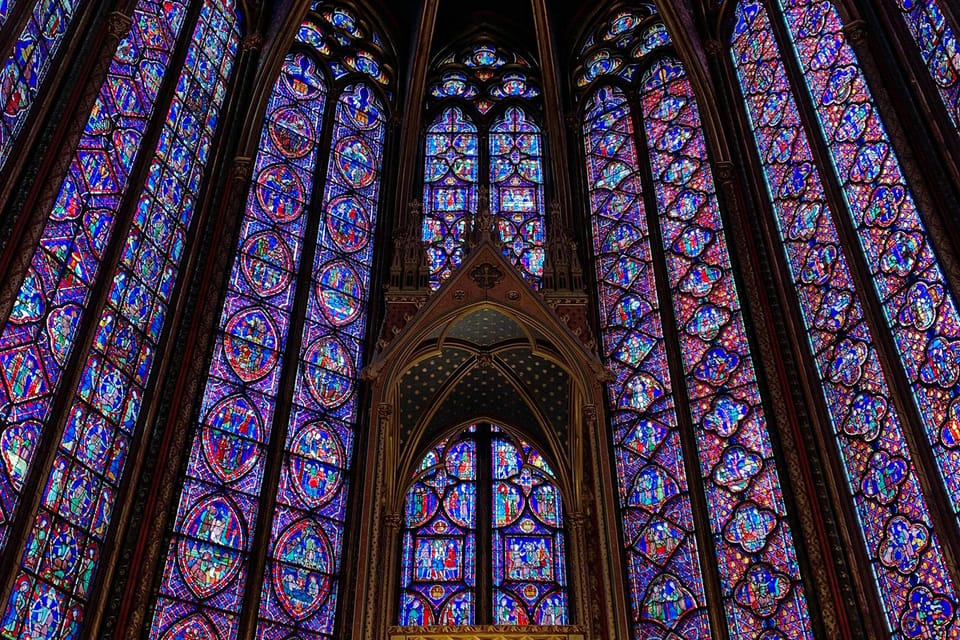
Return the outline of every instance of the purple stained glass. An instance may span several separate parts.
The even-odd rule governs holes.
[[[656,62],[645,74],[639,89],[658,206],[659,220],[685,374],[689,406],[696,434],[727,617],[730,638],[756,638],[767,624],[790,638],[813,638],[812,628],[789,524],[736,289],[698,109],[690,82],[678,60],[667,58]],[[701,288],[685,286],[700,273],[712,274]]]
[[[119,45],[74,155],[6,325],[0,331],[0,406],[3,410],[0,446],[5,467],[0,472],[0,547],[4,546],[25,479],[33,463],[37,445],[50,414],[77,331],[113,233],[116,217],[140,148],[141,137],[154,111],[157,94],[186,11],[182,3],[141,0],[134,11],[132,29]],[[94,380],[84,381],[99,388],[114,380],[105,368]]]
[[[236,12],[232,5],[208,1],[203,5],[176,92],[169,109],[143,191],[81,377],[81,381],[67,413],[67,423],[17,575],[14,591],[4,616],[3,633],[26,637],[37,632],[36,624],[48,624],[43,637],[71,637],[81,629],[83,605],[87,599],[103,545],[165,317],[206,161],[239,40]]]
[[[510,107],[490,128],[490,206],[498,227],[500,238],[505,245],[504,253],[529,279],[538,284],[543,272],[545,233],[543,194],[543,173],[540,128],[518,107]]]
[[[235,638],[247,575],[245,570],[259,505],[266,448],[272,432],[283,353],[290,322],[296,276],[299,264],[326,94],[321,72],[314,60],[305,54],[290,54],[284,62],[270,98],[246,210],[201,407],[198,433],[194,438],[150,634],[151,639],[191,631],[222,639]],[[316,540],[316,530],[306,527],[292,532],[283,542],[292,547]]]
[[[836,174],[842,186],[846,205],[884,313],[913,392],[913,400],[918,409],[955,513],[960,516],[960,325],[960,312],[930,243],[909,188],[851,47],[846,43],[839,17],[831,4],[818,2],[786,2],[784,15],[803,68],[808,89],[816,108]]]
[[[320,227],[290,420],[262,591],[257,638],[331,638],[334,630],[343,534],[349,485],[348,478],[358,405],[356,390],[362,360],[371,266],[386,122],[385,110],[366,83],[347,87],[337,103],[333,139],[338,141],[329,159]],[[340,148],[347,139],[357,150],[357,162],[346,163]],[[351,220],[347,235],[336,231],[345,220]]]
[[[459,108],[452,107],[442,112],[427,130],[424,176],[424,216],[422,234],[430,263],[430,287],[435,288],[458,267],[462,259],[464,242],[477,208],[478,146],[477,129]]]
[[[0,73],[0,103],[4,111],[0,115],[0,170],[4,167],[12,152],[13,146],[25,123],[35,103],[51,65],[61,45],[78,7],[83,3],[78,0],[49,0],[36,3]],[[6,13],[0,5],[0,27],[5,21]],[[131,52],[131,60],[135,60],[136,52]]]
[[[865,545],[886,614],[887,626],[906,638],[943,637],[958,633],[956,617],[957,590],[947,571],[946,564],[895,408],[890,403],[891,392],[879,363],[871,332],[865,321],[860,295],[854,285],[834,220],[800,117],[765,8],[755,0],[741,0],[737,10],[731,53],[750,118],[782,242],[837,441],[837,445],[857,511]]]
[[[955,128],[960,132],[960,45],[955,32],[941,10],[939,0],[897,0],[888,4],[895,4],[907,26],[934,81]]]
[[[458,438],[443,441],[428,453],[406,495],[401,569],[400,602],[398,623],[403,626],[460,625],[475,624],[476,551],[477,445],[472,434],[465,432]]]
[[[604,356],[615,377],[609,388],[609,397],[633,618],[633,635],[637,638],[677,637],[692,640],[711,636],[689,495],[661,321],[631,112],[625,94],[619,88],[603,87],[589,97],[585,111],[584,132]],[[712,273],[694,271],[684,281],[695,287],[711,281]]]
[[[539,453],[524,442],[514,440],[501,431],[494,431],[491,443],[492,491],[493,623],[505,625],[564,625],[569,623],[561,498],[552,472]]]

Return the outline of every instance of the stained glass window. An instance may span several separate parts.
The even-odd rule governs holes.
[[[938,0],[896,0],[888,3],[896,6],[917,46],[936,84],[947,111],[955,126],[960,132],[960,45],[955,32],[943,14]]]
[[[377,88],[389,70],[376,43],[352,12],[316,4],[297,33],[299,45],[286,57],[270,98],[248,199],[208,377],[151,630],[151,637],[237,637],[241,608],[259,602],[258,637],[330,638],[333,633],[354,425],[357,415],[356,389],[362,356],[386,120],[385,108]],[[264,575],[249,576],[249,562],[258,519],[268,496],[276,496],[270,512]],[[265,485],[267,450],[284,447],[278,486]],[[318,175],[325,176],[321,202],[312,202]],[[322,149],[319,141],[329,134],[332,148]],[[294,378],[291,398],[282,380]]]
[[[489,182],[483,184],[490,192],[490,206],[506,256],[534,285],[538,285],[543,269],[545,234],[544,178],[542,141],[539,126],[521,104],[531,105],[541,94],[529,64],[524,58],[489,44],[480,44],[448,57],[437,65],[436,76],[429,86],[430,103],[445,106],[427,128],[424,179],[424,213],[421,238],[427,246],[431,272],[430,283],[434,289],[461,263],[467,234],[473,227],[478,200],[479,165],[490,166]],[[502,113],[493,107],[504,104]]]
[[[777,224],[842,459],[890,630],[909,638],[946,636],[957,632],[955,616],[957,592],[949,574],[903,431],[862,305],[871,292],[856,290],[848,261],[857,249],[840,241],[838,212],[827,198],[824,180],[835,174],[840,180],[848,210],[900,355],[950,494],[956,499],[955,455],[949,447],[951,412],[955,406],[957,357],[942,348],[957,329],[956,311],[854,57],[843,36],[836,13],[829,3],[790,4],[786,15],[805,69],[810,73],[809,94],[824,121],[821,128],[835,165],[822,170],[814,163],[813,142],[804,129],[767,11],[758,1],[743,0],[737,9],[731,53],[753,128]]]
[[[439,443],[425,455],[405,496],[401,561],[400,626],[493,624],[512,625],[561,625],[569,623],[561,498],[551,468],[534,448],[494,425],[480,425]],[[492,612],[477,611],[477,584],[480,571],[488,575],[491,588]],[[478,540],[489,540],[491,548],[486,554],[477,549]],[[487,503],[480,504],[478,495],[490,496]],[[478,557],[489,558],[488,565],[478,562]]]
[[[40,508],[29,534],[14,588],[3,614],[3,637],[74,637],[82,625],[83,612],[111,520],[116,495],[138,421],[142,400],[157,349],[205,166],[238,43],[237,14],[232,4],[207,0],[201,8],[189,50],[127,238],[76,389],[67,412],[67,422],[52,469],[43,489]],[[72,215],[58,209],[53,217],[64,231],[72,218],[79,218],[68,271],[49,304],[68,302],[54,321],[55,306],[46,319],[52,337],[61,333],[66,340],[75,328],[109,234],[109,209],[122,195],[121,175],[129,175],[138,137],[128,140],[129,150],[104,146],[112,127],[94,119],[118,114],[99,110],[120,108],[105,97],[125,78],[117,58],[56,206],[73,206]],[[159,65],[167,61],[161,45],[172,46],[184,9],[165,15],[175,21],[167,24],[158,8],[147,4],[138,7],[136,24],[126,45],[135,51],[138,47]],[[103,210],[85,211],[82,201],[92,183],[77,192],[70,180],[90,179],[90,171],[114,172],[116,194],[99,193]],[[69,238],[53,238],[47,233],[40,251],[71,247]],[[150,92],[135,83],[148,81],[139,70],[129,82],[130,91]],[[128,113],[131,124],[145,125],[150,113]],[[71,345],[64,344],[52,355],[60,367]],[[55,389],[51,386],[42,405],[47,412]],[[44,282],[46,273],[39,269],[28,276]],[[34,423],[33,443],[40,437],[40,423]],[[44,301],[39,290],[35,301],[42,314]],[[163,67],[154,69],[156,83],[162,77]],[[5,450],[6,459],[24,450]],[[51,269],[55,264],[34,261]],[[149,33],[135,27],[152,26]]]
[[[477,204],[478,150],[477,129],[458,107],[450,107],[440,114],[427,130],[424,182],[424,210],[423,239],[427,244],[427,251],[430,263],[431,284],[436,287],[460,264],[463,254],[463,246],[469,222],[475,216]]]
[[[442,442],[425,457],[406,496],[403,542],[399,624],[407,626],[475,624],[476,552],[476,504],[477,448],[475,438],[465,433],[461,438]]]
[[[4,106],[0,120],[0,170],[5,166],[17,137],[33,107],[52,63],[61,45],[78,8],[84,3],[80,0],[47,0],[36,2],[0,73],[0,105]],[[0,8],[0,27],[6,22],[6,18],[13,2],[6,2]],[[128,49],[129,63],[136,60],[136,52]]]
[[[671,632],[682,638],[710,637],[697,543],[679,432],[654,275],[650,242],[631,111],[623,90],[603,86],[590,97],[585,109],[584,138],[592,220],[604,357],[615,376],[611,386],[618,391],[610,404],[633,615],[633,634],[635,638],[658,637]],[[706,272],[699,278],[696,272],[687,281],[692,287],[711,280]]]
[[[590,66],[595,60],[631,59],[641,113],[632,114],[624,91],[609,85],[593,89],[586,100],[584,129],[605,354],[615,373],[610,396],[636,637],[706,637],[710,632],[704,611],[703,578],[700,574],[686,474],[697,468],[705,494],[707,512],[699,515],[710,527],[728,634],[732,638],[756,638],[764,628],[776,629],[792,638],[812,638],[811,622],[738,297],[695,96],[681,64],[674,58],[649,55],[670,43],[653,16],[620,11],[595,36],[595,44],[586,47],[585,85],[598,84],[611,76],[624,79],[622,65]],[[678,411],[691,417],[699,460],[684,462],[678,431]],[[645,196],[632,120],[642,121],[652,184]],[[684,385],[670,384],[667,352],[674,351],[683,365]],[[664,342],[663,317],[676,322],[676,344]],[[665,270],[670,290],[658,292],[654,273],[659,267]],[[656,230],[663,246],[652,247],[647,228]],[[660,310],[657,299],[671,300],[672,315]]]
[[[523,441],[519,442],[494,428],[491,444],[492,492],[493,623],[507,625],[562,625],[569,623],[567,601],[561,499],[550,467],[538,452]]]
[[[367,84],[347,86],[337,103],[333,139],[337,141],[329,158],[321,224],[318,239],[292,409],[287,430],[285,463],[282,470],[274,517],[260,612],[259,633],[269,636],[294,632],[300,638],[312,638],[333,632],[336,597],[348,484],[346,474],[352,455],[354,426],[358,407],[356,389],[364,339],[375,226],[386,120],[383,108]]]
[[[154,112],[157,94],[187,9],[182,3],[142,0],[135,9],[132,29],[120,44],[58,194],[7,323],[0,330],[0,367],[3,371],[0,387],[0,407],[4,407],[2,442],[4,469],[0,476],[0,547],[4,546],[43,430],[51,417],[51,411],[80,322],[100,270],[102,258],[112,238],[116,218],[140,148],[140,139]],[[139,347],[133,347],[130,358],[140,357]]]
[[[498,212],[497,221],[500,239],[506,246],[512,261],[520,266],[525,273],[537,281],[543,270],[545,236],[541,139],[538,126],[527,118],[523,110],[517,107],[511,107],[490,128],[491,210]]]

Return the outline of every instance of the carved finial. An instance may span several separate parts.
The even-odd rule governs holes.
[[[242,52],[257,52],[262,49],[264,41],[263,35],[257,32],[252,32],[243,37],[240,46]]]
[[[850,43],[855,45],[866,42],[869,36],[869,31],[865,21],[858,19],[850,22],[844,25],[843,31]]]
[[[254,162],[252,157],[247,156],[236,156],[233,160],[232,170],[234,179],[245,183],[251,179]]]
[[[132,23],[131,17],[120,11],[114,11],[109,14],[107,20],[107,34],[110,41],[115,43],[120,41],[128,33]]]
[[[725,50],[725,46],[721,41],[714,39],[708,39],[704,45],[704,49],[708,56],[716,58],[722,55]]]

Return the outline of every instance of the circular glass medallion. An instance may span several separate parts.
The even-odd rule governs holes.
[[[362,249],[367,245],[369,239],[370,223],[368,214],[357,198],[348,195],[334,200],[329,203],[326,219],[326,225],[332,240],[338,249],[348,253],[353,253]]]
[[[200,501],[187,515],[177,545],[177,562],[187,585],[198,598],[206,598],[219,591],[231,581],[241,566],[238,550],[244,548],[244,523],[229,501],[221,496],[211,496]]]
[[[340,173],[347,182],[355,188],[363,188],[370,185],[376,177],[374,152],[365,141],[355,136],[349,136],[340,140],[335,146],[335,157],[336,165]]]
[[[343,448],[337,435],[325,424],[319,423],[305,426],[296,437],[291,448],[289,461],[291,474],[295,487],[302,498],[312,507],[317,507],[325,503],[336,493],[341,481],[341,469],[344,464],[344,455]]]
[[[333,336],[326,336],[313,343],[308,350],[306,356],[306,371],[308,387],[313,398],[323,407],[331,409],[341,405],[352,392],[353,366],[347,348]]]
[[[210,410],[204,418],[201,436],[204,453],[210,467],[219,478],[225,482],[233,482],[242,477],[254,467],[260,456],[259,442],[262,436],[259,413],[250,401],[242,396],[231,396],[221,401]]]
[[[304,196],[303,187],[300,178],[285,165],[277,164],[266,168],[257,176],[256,193],[257,201],[264,211],[280,223],[290,222],[298,217],[302,213]]]
[[[335,326],[342,326],[351,322],[357,317],[361,309],[362,297],[364,290],[363,284],[355,271],[345,261],[335,261],[327,264],[322,270],[317,280],[316,292],[321,305],[324,316]]]
[[[301,621],[313,614],[327,597],[330,591],[330,581],[329,574],[334,568],[329,545],[323,532],[316,523],[310,520],[303,520],[290,526],[280,537],[276,546],[276,560],[273,564],[272,576],[274,589],[281,604],[288,614]]]
[[[278,360],[278,336],[272,320],[264,309],[257,307],[252,307],[237,312],[227,323],[223,340],[223,351],[231,368],[244,382],[250,382],[264,377],[274,368]]]
[[[244,243],[241,258],[241,268],[246,279],[260,295],[267,297],[276,295],[290,284],[293,259],[288,246],[279,235],[271,231],[265,231],[252,236]]]
[[[274,144],[283,156],[290,158],[298,158],[307,154],[312,149],[314,136],[312,124],[302,110],[294,105],[279,108],[271,114],[268,124],[269,135]]]

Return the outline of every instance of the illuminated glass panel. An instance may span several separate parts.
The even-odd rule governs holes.
[[[277,495],[261,601],[258,638],[326,638],[333,634],[348,485],[346,474],[351,458],[358,404],[356,391],[362,360],[363,345],[386,120],[383,108],[366,83],[347,87],[337,103],[333,136],[334,144],[329,159],[318,240],[291,415],[286,436],[285,459]]]
[[[449,108],[440,114],[427,130],[424,188],[424,214],[422,238],[427,245],[427,252],[430,264],[430,284],[435,289],[462,261],[465,235],[477,209],[478,151],[477,129],[459,108]]]
[[[543,270],[545,236],[544,219],[542,153],[539,128],[520,108],[511,107],[490,128],[490,156],[491,210],[496,218],[501,241],[505,244],[504,254],[535,283],[539,283]]]
[[[14,143],[35,103],[38,94],[79,5],[82,0],[46,0],[36,2],[33,9],[0,74],[0,104],[4,107],[0,119],[0,170],[4,167],[10,155]],[[114,60],[119,60],[125,52],[129,57],[128,62],[136,62],[137,51],[129,48],[125,51],[119,48]],[[5,21],[7,11],[0,5],[0,27]],[[149,26],[144,32],[151,31]]]
[[[495,429],[491,443],[492,490],[493,623],[504,625],[568,625],[568,611],[561,498],[551,470],[539,453],[524,442],[518,442]]]
[[[246,565],[258,512],[266,451],[273,425],[277,393],[301,253],[306,214],[309,207],[326,91],[320,70],[308,55],[287,55],[269,101],[247,205],[200,411],[200,422],[193,443],[167,557],[150,637],[197,637],[235,638],[246,579]]]
[[[956,128],[960,129],[960,47],[955,33],[943,14],[938,0],[899,0],[889,3],[896,5],[918,47],[923,58],[936,84],[947,111]]]
[[[840,20],[831,3],[819,1],[783,2],[785,20],[795,40],[795,45],[820,122],[853,225],[913,393],[916,404],[955,511],[960,516],[960,325],[960,314],[935,255],[896,156],[851,47],[845,41]]]
[[[152,117],[157,94],[186,11],[182,3],[174,1],[140,0],[134,12],[131,30],[119,45],[57,197],[6,325],[0,331],[0,406],[4,410],[0,447],[4,463],[0,475],[0,547],[4,546],[25,479],[33,463],[36,450],[74,344],[76,334],[114,229],[116,216],[126,189],[145,128]],[[91,516],[78,492],[77,515]],[[99,482],[86,487],[91,495],[99,490]]]
[[[36,632],[30,626],[47,612],[50,625],[44,637],[69,637],[80,630],[82,605],[87,599],[111,518],[114,503],[167,312],[167,305],[177,276],[184,238],[189,225],[237,46],[238,33],[234,8],[219,2],[206,2],[202,8],[185,65],[164,126],[123,252],[82,373],[80,385],[70,407],[66,427],[28,541],[4,620],[21,620],[20,637]],[[14,630],[4,626],[4,635]]]
[[[624,541],[627,548],[627,565],[633,611],[633,637],[640,638],[668,636],[693,640],[711,636],[693,520],[657,296],[632,117],[626,97],[619,88],[601,88],[589,98],[585,112],[584,134],[604,356],[614,375],[609,398],[615,448]],[[716,277],[712,271],[694,268],[679,284],[691,292],[699,291]]]
[[[795,551],[739,303],[698,109],[690,83],[679,61],[668,58],[657,62],[647,71],[639,88],[658,207],[660,226],[686,380],[687,397],[696,435],[727,616],[730,638],[755,638],[763,627],[774,629],[792,639],[813,637]]]
[[[885,609],[888,627],[905,638],[944,637],[960,633],[955,616],[958,599],[920,487],[898,415],[888,400],[891,394],[866,323],[860,297],[853,284],[847,260],[797,108],[765,9],[757,0],[742,0],[737,9],[731,52],[753,128],[790,273],[794,281],[805,326],[864,537],[865,547]]]
[[[425,457],[406,496],[403,538],[399,624],[405,626],[450,625],[475,624],[476,546],[477,453],[475,438],[465,433],[461,438],[442,442]]]

